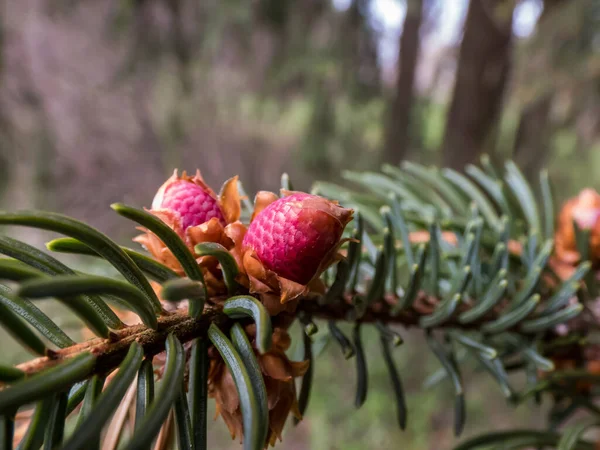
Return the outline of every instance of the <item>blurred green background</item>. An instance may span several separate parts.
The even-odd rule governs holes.
[[[228,177],[238,173],[248,192],[278,188],[280,174],[287,170],[298,189],[308,189],[315,179],[340,181],[341,170],[376,170],[383,162],[397,164],[406,159],[461,169],[487,152],[497,162],[512,157],[532,179],[541,167],[548,167],[561,201],[585,186],[600,188],[600,81],[600,2],[591,0],[115,0],[0,0],[0,205],[6,209],[38,208],[63,212],[86,221],[124,243],[135,233],[129,223],[112,213],[108,205],[115,200],[148,207],[156,190],[175,168],[193,171],[198,167],[215,190]],[[369,398],[360,412],[353,409],[355,362],[345,361],[336,346],[326,346],[316,365],[316,381],[306,420],[295,429],[288,429],[282,449],[446,449],[452,447],[452,396],[447,382],[424,390],[423,380],[439,367],[423,354],[421,337],[402,330],[408,343],[394,352],[408,393],[409,423],[407,432],[397,430],[390,386],[374,333],[369,332],[367,355],[371,363]],[[508,408],[495,385],[486,378],[469,373],[467,436],[486,430],[542,423],[544,408]],[[238,448],[228,438],[224,424],[217,422],[211,429],[212,449]],[[19,237],[41,246],[51,235],[14,229]],[[62,325],[72,319],[49,301],[45,305]],[[93,273],[107,270],[85,259],[78,266]],[[3,351],[2,360],[18,361],[26,356]],[[2,350],[10,348],[10,340],[2,335]]]

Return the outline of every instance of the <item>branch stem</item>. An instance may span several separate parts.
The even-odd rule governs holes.
[[[50,368],[69,358],[75,357],[83,352],[90,352],[97,357],[94,374],[106,375],[116,368],[124,358],[131,343],[135,340],[141,345],[146,356],[154,355],[164,351],[165,340],[171,332],[184,344],[198,337],[205,337],[211,323],[215,323],[225,331],[231,326],[232,320],[223,313],[220,306],[206,305],[204,312],[198,319],[190,317],[186,309],[182,309],[168,315],[159,317],[157,330],[153,330],[143,325],[130,326],[112,333],[108,339],[96,338],[68,347],[54,351],[49,356],[37,358],[21,364],[16,367],[30,376]],[[432,312],[436,305],[428,303],[425,294],[421,294],[411,309],[402,311],[397,315],[391,315],[389,303],[385,302],[378,302],[370,306],[362,317],[358,321],[362,323],[380,322],[386,324],[397,324],[405,327],[418,326],[420,318]],[[303,312],[317,319],[340,321],[354,321],[354,308],[349,297],[336,303],[324,304],[314,300],[300,300],[297,310],[293,316],[282,314],[273,318],[273,327],[289,325],[293,319]],[[459,323],[451,319],[440,326],[442,327],[476,328],[494,317],[487,317],[467,325]],[[216,301],[216,305],[223,303]]]

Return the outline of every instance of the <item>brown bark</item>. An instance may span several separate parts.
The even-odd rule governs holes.
[[[193,319],[183,311],[159,318],[157,331],[142,325],[131,326],[114,332],[109,339],[96,338],[62,349],[50,352],[48,356],[35,359],[16,366],[28,375],[33,374],[54,366],[65,360],[86,352],[93,354],[96,358],[94,373],[105,374],[110,372],[119,365],[125,356],[131,343],[135,341],[141,345],[146,355],[154,355],[164,350],[164,343],[169,334],[174,334],[184,343],[196,337],[205,336],[210,323],[222,324],[227,318],[218,310],[210,309],[198,319]]]
[[[423,0],[408,0],[407,5],[407,10],[399,45],[398,68],[398,75],[395,95],[392,103],[387,126],[385,149],[385,161],[395,165],[405,158],[409,149],[410,141],[410,118],[413,102],[414,83],[420,40],[419,31],[421,26],[423,13]]]
[[[484,151],[501,111],[503,95],[510,68],[512,35],[512,18],[515,0],[471,0],[468,11],[460,51],[454,91],[446,126],[443,148],[444,165],[457,169],[463,169],[465,165],[474,161]]]

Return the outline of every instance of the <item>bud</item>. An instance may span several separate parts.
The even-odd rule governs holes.
[[[256,215],[249,227],[243,241],[244,247],[252,251],[265,268],[273,272],[278,276],[305,286],[314,278],[319,275],[331,259],[339,244],[345,226],[352,218],[353,211],[339,206],[335,203],[318,196],[297,192],[273,202]]]
[[[600,263],[600,195],[594,189],[584,189],[578,196],[567,201],[560,212],[556,237],[556,255],[558,259],[564,263],[570,264],[574,264],[578,262],[580,258],[577,248],[576,236],[574,224],[575,222],[580,229],[589,231],[590,235],[590,252],[589,256],[593,263]]]
[[[180,178],[176,172],[160,187],[154,198],[150,212],[172,229],[184,242],[193,254],[195,245],[204,242],[216,242],[231,250],[237,245],[241,246],[242,233],[239,228],[245,229],[238,221],[241,210],[237,176],[231,178],[225,182],[218,197],[214,192],[203,180],[198,170],[192,178],[183,172]],[[179,261],[158,237],[148,230],[141,228],[142,234],[133,239],[142,245],[160,262],[183,276],[184,272]],[[216,295],[227,291],[217,261],[214,257],[197,257],[197,262],[202,268],[209,295]],[[238,250],[234,255],[241,262],[242,256]]]
[[[215,218],[223,225],[225,225],[224,217],[217,198],[212,190],[204,182],[198,171],[194,177],[187,176],[185,172],[179,178],[176,171],[160,188],[154,198],[152,205],[152,210],[169,210],[175,212],[178,216],[184,232],[190,227],[199,225],[209,221],[210,219]]]
[[[600,216],[600,196],[594,189],[585,189],[578,196],[572,210],[573,219],[582,230],[588,230],[593,229],[596,225]]]

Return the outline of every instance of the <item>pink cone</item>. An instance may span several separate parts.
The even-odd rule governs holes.
[[[183,180],[175,180],[165,186],[159,205],[152,204],[154,209],[168,209],[177,212],[180,217],[182,226],[184,231],[189,227],[199,225],[205,223],[215,216],[224,226],[225,222],[222,212],[216,199],[199,185],[189,181]]]
[[[256,216],[250,225],[243,241],[244,247],[252,249],[265,267],[282,277],[305,285],[314,277],[325,259],[329,257],[339,242],[345,226],[352,218],[352,211],[320,197],[303,193],[294,193],[272,203]]]

